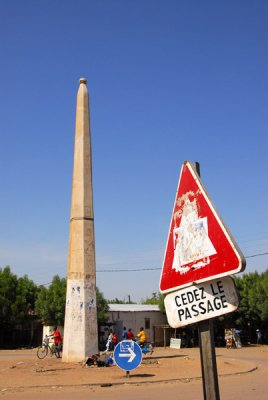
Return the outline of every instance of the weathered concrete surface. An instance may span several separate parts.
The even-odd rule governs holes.
[[[69,248],[66,303],[64,335],[64,343],[63,360],[66,362],[77,362],[83,360],[87,354],[93,354],[98,351],[97,328],[96,293],[96,273],[95,250],[94,227],[93,199],[92,188],[92,172],[89,107],[89,98],[85,79],[81,77],[77,97],[76,120],[72,193]]]

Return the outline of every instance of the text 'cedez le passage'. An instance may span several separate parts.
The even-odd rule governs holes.
[[[228,307],[228,305],[223,285],[220,280],[210,284],[206,286],[206,290],[208,287],[210,292],[206,291],[204,287],[197,287],[196,289],[179,294],[175,296],[174,300],[178,309],[178,316],[180,321],[206,314],[213,312],[217,310],[223,309]]]

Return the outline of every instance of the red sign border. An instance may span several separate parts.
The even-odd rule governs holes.
[[[246,265],[246,261],[242,252],[229,231],[227,227],[219,215],[202,182],[196,170],[194,163],[185,160],[181,168],[180,175],[176,192],[174,204],[172,212],[171,221],[169,227],[167,240],[165,250],[163,263],[160,277],[159,288],[161,294],[169,293],[174,291],[180,289],[190,286],[196,283],[200,283],[216,279],[234,274],[241,272],[245,269]],[[161,289],[161,285],[162,277],[164,269],[164,263],[168,246],[169,236],[172,224],[172,221],[176,204],[179,190],[182,173],[185,166],[188,168],[192,176],[196,182],[207,203],[210,208],[229,243],[236,255],[239,261],[239,264],[237,268],[220,274],[210,276],[205,278],[192,281],[188,282],[184,284],[167,289],[163,290]]]

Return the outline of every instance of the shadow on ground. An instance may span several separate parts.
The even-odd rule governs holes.
[[[174,359],[178,358],[189,357],[189,355],[185,354],[181,354],[177,355],[170,355],[154,356],[146,356],[142,359],[144,360],[149,359],[153,360],[166,359]]]

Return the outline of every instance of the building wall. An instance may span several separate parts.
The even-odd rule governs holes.
[[[157,328],[161,325],[167,324],[166,315],[159,311],[108,311],[108,321],[107,325],[100,327],[99,336],[99,349],[104,350],[105,348],[110,328],[117,333],[118,340],[120,341],[124,325],[127,329],[131,328],[134,335],[136,336],[140,329],[140,327],[144,327],[147,333],[148,341],[154,341],[156,345],[163,345],[163,329]],[[54,326],[43,326],[43,339],[46,334],[51,335],[54,329]],[[63,337],[64,327],[57,326]],[[150,327],[147,328],[149,322]],[[63,340],[64,343],[64,337]]]
[[[159,311],[149,311],[151,312],[135,311],[132,312],[128,311],[108,311],[109,318],[109,322],[115,324],[112,328],[117,334],[120,341],[124,325],[127,329],[131,328],[135,336],[140,331],[140,327],[144,327],[148,337],[148,341],[154,341],[154,327],[159,325],[166,324],[166,316]]]

